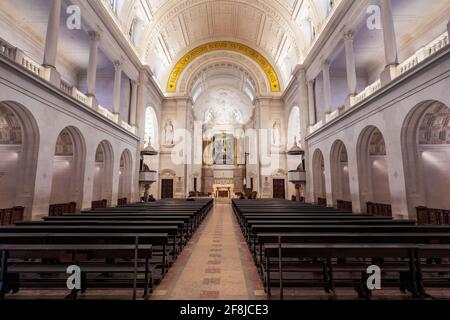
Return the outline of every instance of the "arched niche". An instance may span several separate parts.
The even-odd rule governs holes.
[[[0,208],[8,208],[16,206],[20,206],[25,207],[25,216],[27,219],[31,218],[31,210],[34,198],[35,181],[37,164],[40,134],[35,119],[25,107],[15,102],[10,101],[0,102]]]
[[[402,146],[404,167],[409,209],[413,213],[417,206],[425,206],[430,208],[443,209],[450,209],[450,199],[445,191],[449,189],[450,181],[450,111],[449,107],[439,101],[429,100],[418,104],[412,110],[405,120],[402,132]]]
[[[96,152],[95,159],[95,166],[94,179],[92,200],[95,201],[106,199],[108,204],[110,204],[112,199],[112,184],[113,168],[114,160],[113,149],[111,145],[108,141],[104,140],[98,145]]]
[[[79,129],[70,126],[63,129],[58,136],[56,142],[53,160],[53,169],[51,193],[50,200],[50,204],[59,204],[73,202],[77,202],[77,209],[81,208],[83,193],[84,170],[85,166],[86,152],[85,140]]]
[[[145,110],[145,114],[144,137],[144,145],[145,147],[149,145],[150,145],[156,149],[160,148],[159,147],[159,126],[157,117],[154,108],[151,106],[147,106]]]
[[[351,201],[350,184],[349,180],[348,163],[348,157],[347,150],[344,143],[340,140],[338,140],[333,143],[331,150],[330,158],[331,180],[333,199],[333,205],[336,205],[337,200],[347,201]]]
[[[323,198],[322,199],[326,198],[326,194],[325,171],[325,163],[323,154],[320,149],[316,149],[313,155],[313,162],[312,166],[313,172],[314,198],[317,203],[319,198]]]
[[[118,198],[125,198],[129,201],[131,200],[132,188],[132,183],[133,161],[131,152],[126,148],[122,153],[120,159],[119,179]]]
[[[299,146],[300,145],[301,137],[300,113],[300,110],[298,106],[294,106],[291,110],[288,121],[288,127],[287,148],[289,149],[293,146],[296,141]]]
[[[358,175],[359,179],[360,197],[362,205],[362,211],[367,210],[367,202],[371,202],[383,204],[391,204],[391,196],[389,184],[388,165],[388,161],[385,141],[382,133],[376,126],[367,126],[360,134],[357,145]]]

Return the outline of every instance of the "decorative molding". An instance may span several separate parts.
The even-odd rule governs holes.
[[[192,50],[185,55],[178,61],[170,74],[166,89],[167,92],[172,93],[176,92],[178,81],[184,70],[193,60],[200,56],[210,52],[222,50],[237,52],[246,56],[253,60],[263,69],[270,84],[271,90],[273,92],[280,92],[280,84],[278,76],[275,70],[265,57],[263,56],[255,50],[245,45],[239,43],[228,41],[219,41],[215,42],[212,42],[201,45]]]

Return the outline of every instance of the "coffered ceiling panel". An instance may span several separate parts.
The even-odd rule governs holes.
[[[208,16],[208,10],[206,5],[199,5],[196,10],[190,10],[183,13],[183,15],[189,41],[194,42],[199,40],[208,37],[209,33]]]

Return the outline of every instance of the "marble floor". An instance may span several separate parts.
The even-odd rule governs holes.
[[[154,291],[151,299],[225,299],[239,300],[254,299],[265,299],[266,295],[249,251],[234,215],[230,204],[216,203],[211,212],[192,238],[161,283]]]

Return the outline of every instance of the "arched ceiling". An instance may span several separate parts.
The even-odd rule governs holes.
[[[168,83],[171,73],[181,58],[196,48],[209,43],[220,41],[229,41],[249,47],[263,57],[272,66],[280,80],[280,88],[271,92],[283,91],[296,65],[302,62],[311,42],[311,20],[316,32],[321,29],[330,10],[330,0],[135,0],[129,1],[117,0],[117,14],[125,31],[129,30],[131,25],[135,25],[135,34],[132,40],[143,62],[149,65],[163,90],[169,92],[174,89]],[[106,4],[111,0],[102,0]],[[331,1],[335,4],[339,1]]]

